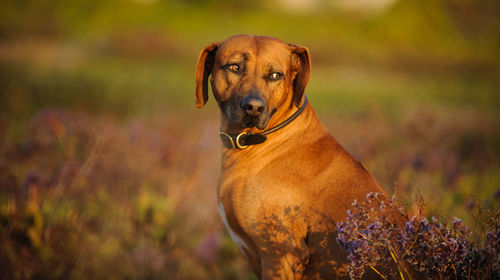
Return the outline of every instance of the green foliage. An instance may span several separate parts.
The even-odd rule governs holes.
[[[192,77],[198,52],[206,44],[240,33],[271,35],[287,41],[305,45],[311,49],[313,64],[313,78],[308,94],[323,99],[321,103],[339,109],[352,104],[354,110],[365,110],[375,102],[392,109],[425,104],[447,107],[477,106],[493,111],[500,103],[496,90],[499,84],[497,72],[500,64],[497,45],[500,32],[497,17],[490,12],[498,8],[497,1],[485,1],[476,5],[474,1],[397,1],[392,7],[378,12],[357,14],[327,7],[302,13],[287,12],[280,4],[271,5],[257,4],[253,9],[235,1],[120,1],[116,0],[100,1],[33,1],[4,1],[0,29],[5,38],[0,53],[0,80],[3,85],[2,109],[11,113],[28,112],[32,113],[42,106],[52,105],[98,111],[110,110],[122,116],[174,108],[191,109],[194,86]]]

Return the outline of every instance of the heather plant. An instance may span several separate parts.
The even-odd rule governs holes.
[[[122,124],[64,110],[47,109],[38,113],[28,127],[28,131],[19,144],[9,137],[0,154],[0,279],[239,279],[238,275],[247,275],[247,270],[228,237],[222,235],[222,226],[219,222],[216,211],[209,200],[191,199],[194,188],[200,197],[209,197],[213,190],[207,187],[204,193],[202,188],[210,178],[203,163],[212,164],[214,153],[203,152],[211,145],[201,146],[206,142],[186,141],[181,128],[177,128],[172,120],[165,118],[153,130],[154,120],[138,121]],[[192,156],[206,153],[206,157]]]
[[[348,270],[351,279],[361,279],[368,268],[374,271],[383,279],[498,279],[500,275],[500,223],[500,211],[477,211],[476,222],[479,214],[487,217],[486,221],[476,225],[474,231],[468,230],[463,221],[457,218],[449,219],[432,217],[430,221],[423,215],[423,203],[419,203],[420,213],[408,220],[405,210],[398,206],[394,198],[389,199],[377,193],[369,193],[364,201],[354,201],[351,209],[347,211],[347,216],[345,221],[338,223],[338,234],[337,241],[341,248],[347,252],[350,263]]]

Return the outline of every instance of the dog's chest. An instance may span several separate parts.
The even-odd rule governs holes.
[[[221,175],[218,190],[219,202],[218,207],[218,211],[222,221],[230,236],[234,243],[245,259],[249,260],[256,257],[256,253],[252,243],[253,229],[252,225],[254,208],[257,204],[255,200],[255,192],[258,187],[259,182],[250,178],[254,178],[250,168],[247,173],[235,172],[229,169],[225,169]]]
[[[247,254],[249,250],[248,246],[240,235],[238,235],[234,229],[231,226],[228,220],[227,214],[225,210],[224,206],[222,202],[219,202],[218,209],[219,214],[223,222],[225,227],[234,243],[240,252],[241,252],[245,259],[249,259]]]

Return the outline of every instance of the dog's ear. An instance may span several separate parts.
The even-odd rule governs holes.
[[[204,48],[200,53],[197,64],[196,69],[195,77],[196,81],[196,89],[195,98],[196,105],[199,109],[204,106],[208,99],[208,78],[212,71],[214,63],[215,55],[219,43],[212,43]]]
[[[292,71],[296,73],[293,82],[293,99],[295,106],[299,107],[305,91],[305,88],[308,83],[310,75],[310,64],[311,64],[309,51],[306,47],[290,44],[289,45],[291,48],[291,61]]]

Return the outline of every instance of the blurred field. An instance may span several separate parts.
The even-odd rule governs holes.
[[[223,230],[216,209],[216,186],[219,167],[218,110],[212,98],[203,110],[194,107],[194,67],[200,50],[209,43],[240,33],[269,35],[309,47],[312,57],[312,74],[307,95],[323,121],[342,144],[373,173],[386,188],[404,198],[420,191],[426,201],[428,213],[461,217],[472,228],[473,222],[466,210],[476,202],[484,208],[498,208],[500,199],[500,25],[498,0],[414,0],[396,1],[379,9],[345,6],[346,1],[310,1],[315,5],[291,9],[287,1],[258,1],[251,5],[244,1],[138,1],[112,0],[32,1],[2,1],[0,7],[0,276],[5,279],[255,279]],[[415,207],[409,198],[408,210]]]

